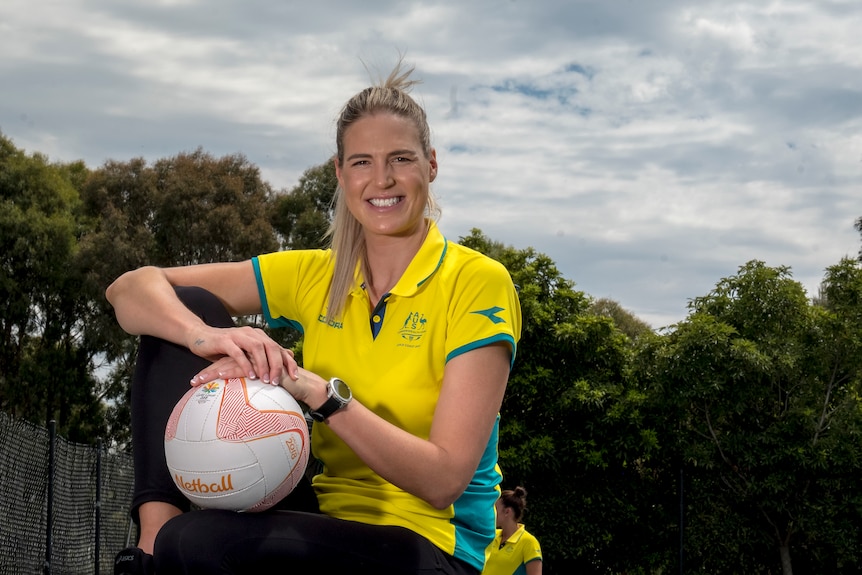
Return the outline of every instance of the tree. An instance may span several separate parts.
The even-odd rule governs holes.
[[[94,316],[89,324],[88,337],[103,353],[101,398],[111,405],[108,416],[112,436],[118,445],[127,444],[129,420],[127,396],[135,359],[137,339],[124,333],[117,324],[112,310],[104,297],[105,288],[121,273],[145,265],[173,266],[220,261],[237,261],[277,249],[277,241],[269,220],[273,198],[271,187],[261,180],[259,170],[240,154],[215,158],[199,149],[147,164],[142,158],[125,162],[108,161],[87,178],[82,193],[86,215],[93,221],[93,230],[82,238],[78,264],[87,274],[87,292]]]
[[[155,213],[152,220],[152,231],[157,249],[153,263],[161,265],[186,265],[218,261],[236,261],[278,248],[269,219],[273,197],[271,187],[260,179],[259,169],[239,154],[215,158],[199,149],[192,153],[181,153],[175,157],[157,161],[153,167],[156,182],[155,197]]]
[[[825,293],[832,310],[810,304],[800,283],[793,281],[787,267],[770,268],[755,260],[741,267],[737,276],[722,279],[711,293],[690,303],[691,315],[662,338],[653,340],[640,358],[642,378],[652,383],[653,398],[668,425],[664,431],[666,445],[679,454],[688,478],[686,536],[688,571],[770,573],[779,568],[790,575],[796,563],[813,572],[850,573],[859,569],[854,532],[859,532],[859,500],[855,487],[862,447],[859,440],[860,331],[851,325],[848,308],[859,314],[859,302],[851,303],[859,289],[859,270],[851,271],[847,262],[830,272]]]
[[[332,205],[337,185],[337,181],[333,161],[328,161],[304,171],[299,182],[290,192],[278,196],[275,200],[271,220],[281,239],[281,247],[289,249],[304,249],[319,248],[324,245],[324,237],[332,218]]]
[[[859,217],[855,222],[854,226],[856,230],[862,234],[862,217]],[[862,247],[859,252],[858,257],[861,261],[862,259]]]
[[[80,199],[78,190],[88,171],[80,161],[67,164],[51,163],[41,154],[27,155],[14,147],[10,139],[0,136],[0,288],[0,305],[4,311],[0,323],[0,408],[16,416],[41,423],[54,419],[60,431],[75,440],[93,440],[103,431],[101,406],[92,395],[92,358],[97,351],[87,345],[82,333],[89,320],[89,311],[83,290],[84,276],[74,264],[78,238],[85,230],[84,220],[80,216]]]
[[[651,326],[624,308],[617,302],[607,298],[601,298],[594,301],[591,305],[589,311],[596,315],[609,317],[620,330],[631,339],[635,340],[644,335],[652,332]]]
[[[530,494],[527,522],[544,547],[546,568],[551,572],[618,572],[644,565],[644,547],[660,543],[666,522],[656,517],[663,511],[655,505],[652,477],[642,471],[655,446],[652,434],[640,426],[638,407],[644,398],[630,383],[628,373],[632,347],[629,338],[606,316],[591,313],[592,300],[561,275],[551,260],[531,249],[517,250],[492,241],[475,229],[460,242],[505,264],[519,290],[523,319],[522,338],[501,410],[500,457],[504,487],[524,486]]]

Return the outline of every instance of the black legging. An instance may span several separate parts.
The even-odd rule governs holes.
[[[319,513],[316,497],[308,481],[304,480],[274,509],[261,513],[239,513],[227,511],[207,510],[185,513],[169,521],[158,533],[154,555],[157,574],[261,573],[268,568],[283,573],[319,573],[392,574],[433,573],[459,575],[477,575],[475,569],[443,552],[423,537],[405,528],[373,525],[336,519]],[[157,501],[170,503],[186,512],[190,504],[176,487],[167,468],[164,453],[164,429],[174,405],[189,388],[191,377],[211,363],[182,347],[157,338],[142,336],[132,387],[132,430],[135,470],[135,489],[132,512],[136,520],[141,503]],[[233,319],[218,299],[208,291],[192,287],[179,287],[175,289],[181,301],[208,324],[217,327],[232,327]]]

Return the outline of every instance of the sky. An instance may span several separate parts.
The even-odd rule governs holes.
[[[859,254],[862,238],[852,225],[862,212],[862,3],[857,0],[424,0],[277,2],[269,0],[4,0],[0,5],[0,131],[19,148],[61,162],[82,160],[91,168],[140,157],[152,162],[201,148],[214,156],[242,153],[276,190],[291,190],[305,170],[325,162],[334,152],[334,121],[345,100],[391,69],[401,54],[423,82],[412,93],[427,111],[440,168],[433,189],[444,210],[439,227],[454,241],[477,228],[494,241],[548,255],[564,277],[592,298],[610,298],[657,329],[685,320],[691,299],[703,296],[751,259],[788,268],[813,298],[828,266]]]

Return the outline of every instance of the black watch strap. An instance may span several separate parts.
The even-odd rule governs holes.
[[[327,384],[327,400],[318,408],[309,412],[313,420],[320,422],[325,422],[333,413],[342,408],[350,402],[352,398],[352,393],[349,387],[344,381],[337,377],[333,377]]]
[[[323,405],[316,410],[311,410],[310,414],[313,420],[320,422],[324,422],[329,417],[343,405],[339,399],[333,395],[329,397]]]

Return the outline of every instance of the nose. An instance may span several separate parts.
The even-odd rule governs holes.
[[[392,172],[392,166],[387,162],[382,164],[379,164],[375,175],[375,177],[378,187],[383,188],[388,188],[394,185],[395,181]]]

